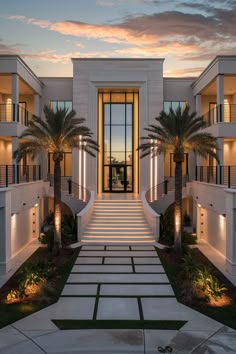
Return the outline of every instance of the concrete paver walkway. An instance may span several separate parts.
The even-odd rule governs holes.
[[[236,332],[229,328],[177,302],[171,286],[158,257],[154,246],[150,245],[134,246],[121,246],[89,245],[83,247],[68,279],[60,298],[57,303],[30,316],[0,330],[0,353],[8,354],[57,353],[117,353],[140,353],[144,354],[158,353],[158,347],[172,346],[172,353],[236,353]],[[180,330],[106,329],[61,330],[51,321],[56,319],[65,320],[132,320],[181,320],[187,322]]]

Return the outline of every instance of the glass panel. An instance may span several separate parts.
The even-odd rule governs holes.
[[[111,154],[111,164],[125,164],[125,152],[116,151],[112,151]]]
[[[127,150],[131,151],[132,149],[132,135],[133,127],[131,126],[126,126],[126,150]]]
[[[127,153],[126,151],[126,164],[128,165],[132,165],[133,164],[133,160],[132,151],[128,151]]]
[[[116,167],[112,167],[112,191],[123,191],[124,189],[124,167],[122,166],[118,166]]]
[[[125,124],[125,104],[112,104],[111,111],[111,118],[112,116],[111,123],[112,125],[117,124]]]
[[[179,102],[172,102],[172,108],[175,112],[176,110],[177,109],[179,108]]]
[[[104,126],[104,149],[106,144],[108,150],[110,147],[110,126]]]
[[[127,104],[126,107],[126,124],[132,124],[133,110],[133,105],[131,104]]]
[[[128,167],[127,168],[127,190],[132,190],[132,166]]]
[[[109,166],[104,166],[104,189],[105,191],[109,191],[110,190],[109,179],[110,181],[109,174]]]
[[[179,104],[181,108],[182,111],[185,107],[186,103],[184,102],[179,102]]]
[[[171,106],[171,102],[167,101],[165,101],[164,104],[164,110],[166,113],[170,113],[169,112]]]
[[[111,150],[114,151],[121,151],[125,150],[125,126],[112,126],[111,129]]]
[[[110,124],[110,104],[104,104],[104,124],[106,125]]]
[[[65,108],[69,110],[67,111],[71,111],[72,109],[72,101],[66,101],[65,104]]]

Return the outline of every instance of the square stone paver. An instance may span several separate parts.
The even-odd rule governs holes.
[[[104,250],[104,246],[98,246],[92,245],[88,245],[86,246],[82,246],[82,250],[91,250],[89,251],[93,250],[97,250],[95,251],[100,250]]]
[[[153,264],[161,264],[161,262],[159,258],[157,257],[148,257],[140,258],[142,257],[138,258],[135,257],[133,258],[134,264],[144,264],[148,265]]]
[[[99,298],[98,306],[97,319],[108,320],[139,320],[140,318],[139,311],[138,302],[136,298]]]
[[[72,269],[71,273],[114,273],[128,273],[132,272],[132,266],[130,265],[74,265]]]
[[[83,297],[79,298],[75,297],[61,297],[57,303],[56,302],[55,306],[50,314],[52,319],[63,319],[67,320],[72,319],[87,319],[91,320],[93,319],[93,315],[95,302],[95,297],[93,298],[87,298]]]
[[[100,291],[100,295],[104,295],[133,296],[143,296],[147,295],[156,296],[174,296],[174,293],[171,286],[169,285],[154,285],[132,284],[111,284],[113,285],[106,284],[102,284],[101,287]]]
[[[92,257],[99,257],[103,256],[110,257],[132,257],[130,256],[137,257],[142,257],[157,256],[156,252],[154,251],[84,251],[82,250],[79,255],[81,256]]]
[[[169,284],[169,280],[165,274],[110,274],[75,274],[71,273],[67,281],[67,283],[165,283]]]
[[[102,264],[102,262],[103,258],[101,257],[78,257],[75,263],[76,264]]]
[[[111,251],[127,251],[131,250],[129,248],[129,246],[124,246],[120,245],[120,246],[118,245],[116,246],[108,246],[107,245],[106,250]]]
[[[164,268],[163,269],[162,265],[135,265],[135,271],[138,273],[165,273]]]
[[[142,245],[144,246],[139,245],[141,246],[131,246],[131,249],[134,251],[155,251],[155,250],[154,246],[148,246]]]
[[[95,284],[66,284],[64,288],[61,295],[66,295],[66,296],[70,295],[70,296],[89,295],[94,295],[94,297],[97,293],[97,285]]]
[[[105,257],[104,263],[107,264],[131,264],[131,258],[129,257],[117,257],[115,258],[111,257]]]
[[[184,316],[183,311],[181,304],[177,302],[176,298],[142,298],[141,300],[144,318],[144,320],[182,320],[186,319],[186,316]]]

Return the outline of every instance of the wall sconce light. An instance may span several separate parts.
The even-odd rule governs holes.
[[[34,206],[34,207],[38,207],[38,206],[37,202]]]
[[[198,204],[198,207],[201,208],[201,204]]]

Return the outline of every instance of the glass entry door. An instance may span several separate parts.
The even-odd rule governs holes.
[[[104,126],[103,135],[104,136],[103,143],[103,192],[133,192],[133,103],[103,103],[103,128]]]

